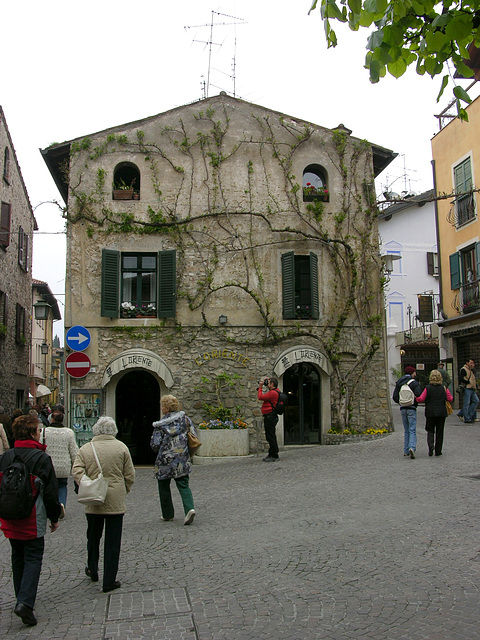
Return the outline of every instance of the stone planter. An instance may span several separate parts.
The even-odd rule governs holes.
[[[202,429],[198,429],[198,435],[202,445],[195,456],[203,457],[245,456],[249,454],[249,434],[248,429],[214,429],[208,430]]]

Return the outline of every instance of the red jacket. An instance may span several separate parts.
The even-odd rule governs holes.
[[[7,450],[0,458],[0,477],[9,466],[17,453],[23,459],[27,457],[33,448],[42,451],[26,463],[31,473],[41,479],[44,484],[42,490],[38,495],[31,513],[29,517],[18,520],[12,520],[0,519],[0,525],[5,537],[20,540],[27,540],[39,538],[45,535],[47,527],[47,520],[56,523],[61,512],[61,508],[58,498],[58,486],[51,457],[45,453],[46,446],[32,439],[21,441],[15,441],[14,448]]]
[[[262,415],[272,413],[277,404],[279,397],[279,390],[275,389],[269,390],[265,393],[262,392],[263,384],[260,384],[258,391],[258,399],[263,401],[261,409]]]

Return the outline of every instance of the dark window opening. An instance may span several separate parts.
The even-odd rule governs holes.
[[[6,147],[4,153],[3,179],[4,179],[7,184],[10,184],[10,152],[8,147]]]
[[[22,227],[19,227],[18,248],[18,262],[20,266],[24,271],[28,271],[28,263],[29,241],[29,237],[24,231]]]
[[[161,251],[157,254],[147,253],[121,253],[115,250],[102,249],[101,311],[101,316],[115,318],[121,317],[154,316],[161,318],[174,318],[176,314],[176,250],[167,250]]]
[[[10,236],[11,214],[11,204],[3,202],[1,204],[0,236],[0,246],[3,246],[5,248],[9,246],[10,242]]]
[[[122,254],[122,267],[121,271],[122,283],[121,316],[126,317],[130,317],[139,315],[148,316],[146,315],[156,316],[157,306],[156,300],[157,280],[157,263],[155,254]]]
[[[317,164],[311,164],[304,169],[303,176],[303,199],[305,202],[317,200],[329,201],[329,195],[327,179],[327,175],[323,167]]]
[[[140,193],[141,181],[140,172],[134,164],[125,162],[118,165],[114,171],[113,190],[113,200],[136,200],[140,199]]]
[[[283,319],[319,319],[318,271],[318,258],[313,252],[308,255],[295,255],[291,252],[282,255],[282,279],[283,301]]]
[[[26,325],[26,310],[21,305],[17,303],[16,308],[16,328],[15,339],[16,343],[25,346],[26,344],[26,335],[25,331]]]

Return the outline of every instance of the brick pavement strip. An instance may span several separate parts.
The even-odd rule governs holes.
[[[479,479],[480,425],[464,425],[453,415],[448,419],[443,457],[428,458],[422,410],[419,410],[417,459],[403,458],[403,429],[395,406],[396,433],[380,440],[338,446],[287,448],[276,465],[265,465],[258,457],[194,467],[191,480],[198,516],[192,526],[184,527],[178,494],[173,497],[178,514],[173,522],[161,522],[157,490],[151,469],[139,468],[125,519],[119,577],[123,588],[108,595],[84,576],[86,520],[70,486],[67,515],[58,532],[47,536],[45,559],[37,601],[38,626],[27,629],[14,614],[8,540],[0,539],[0,629],[8,639],[89,640],[317,640],[371,639],[448,640],[480,638],[479,609],[480,600]]]

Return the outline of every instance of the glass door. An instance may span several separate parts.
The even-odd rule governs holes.
[[[283,391],[287,394],[289,399],[284,418],[284,444],[321,444],[320,393],[320,376],[314,366],[308,363],[300,363],[292,367],[285,372],[283,379]]]

